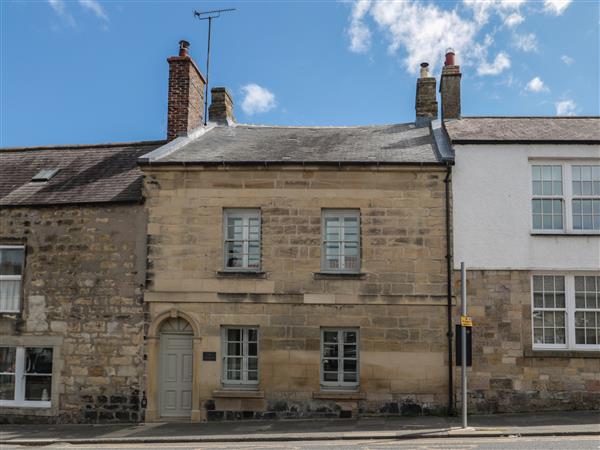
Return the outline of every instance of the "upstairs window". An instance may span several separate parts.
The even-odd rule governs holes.
[[[533,230],[563,230],[563,199],[562,166],[558,165],[534,165],[532,168],[533,190],[532,210],[533,212]]]
[[[224,211],[224,266],[225,270],[236,271],[234,270],[256,271],[260,270],[260,262],[261,256],[260,251],[261,245],[260,238],[261,231],[260,214],[260,210],[228,209]]]
[[[18,313],[20,310],[21,290],[24,259],[24,246],[10,246],[0,246],[0,313]]]
[[[321,268],[323,272],[344,272],[357,273],[360,269],[360,214],[359,210],[323,210],[323,224],[322,261]]]
[[[532,231],[536,233],[557,234],[563,233],[576,234],[600,234],[600,164],[583,164],[564,162],[557,163],[553,162],[548,164],[535,164],[531,166],[532,174]]]
[[[572,204],[573,226],[573,230],[600,230],[600,165],[574,165],[572,168]]]

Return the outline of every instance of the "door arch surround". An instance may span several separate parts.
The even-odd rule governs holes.
[[[199,421],[201,419],[198,400],[199,386],[200,339],[198,323],[189,315],[174,308],[157,316],[150,324],[146,338],[147,344],[147,395],[148,403],[145,416],[147,422],[157,421],[162,418],[175,417],[185,420]],[[185,416],[178,415],[176,411],[172,414],[165,415],[161,396],[162,392],[165,366],[162,361],[165,350],[165,345],[168,340],[164,336],[174,338],[175,346],[189,346],[191,340],[191,358],[188,350],[187,361],[178,361],[178,368],[181,372],[183,364],[188,364],[188,372],[191,364],[191,392],[189,409]]]

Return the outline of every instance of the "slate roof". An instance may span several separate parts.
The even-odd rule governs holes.
[[[0,149],[0,206],[43,205],[112,202],[133,202],[142,200],[142,173],[137,164],[138,157],[147,153],[162,145],[164,141],[115,144]],[[58,172],[48,182],[32,182],[31,180],[40,170],[59,168]]]
[[[445,122],[445,127],[453,144],[468,144],[489,143],[496,144],[519,143],[542,143],[569,144],[573,143],[600,144],[600,117],[463,117],[465,118]]]
[[[233,164],[260,163],[344,164],[348,163],[361,164],[439,164],[434,136],[429,127],[416,128],[413,123],[405,124],[347,127],[295,127],[250,125],[214,126],[195,138],[179,138],[153,154],[147,155],[139,162],[154,164],[212,164],[229,163]]]

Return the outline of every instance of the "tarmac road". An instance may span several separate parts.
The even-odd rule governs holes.
[[[228,443],[216,443],[204,444],[200,443],[162,444],[121,444],[91,445],[87,446],[64,444],[56,444],[48,446],[14,446],[0,445],[1,450],[45,449],[50,450],[91,450],[95,449],[110,450],[246,450],[389,450],[393,449],[404,450],[521,450],[525,449],[536,450],[600,450],[600,436],[549,436],[545,437],[453,438],[422,439],[414,440],[397,440],[383,439],[348,441],[307,441],[285,442],[257,442],[245,444],[232,442]]]

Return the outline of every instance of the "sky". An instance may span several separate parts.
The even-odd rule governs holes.
[[[286,125],[352,125],[414,122],[415,87],[419,64],[427,61],[438,80],[446,48],[453,47],[462,71],[462,115],[600,115],[600,2],[583,0],[397,1],[236,1],[0,0],[0,147],[113,142],[165,139],[168,68],[166,58],[177,54],[179,39],[191,41],[190,53],[204,73],[206,63],[207,23],[193,18],[193,10],[204,11],[221,8],[238,8],[213,21],[210,73],[210,86],[226,86],[233,95],[237,122]]]

